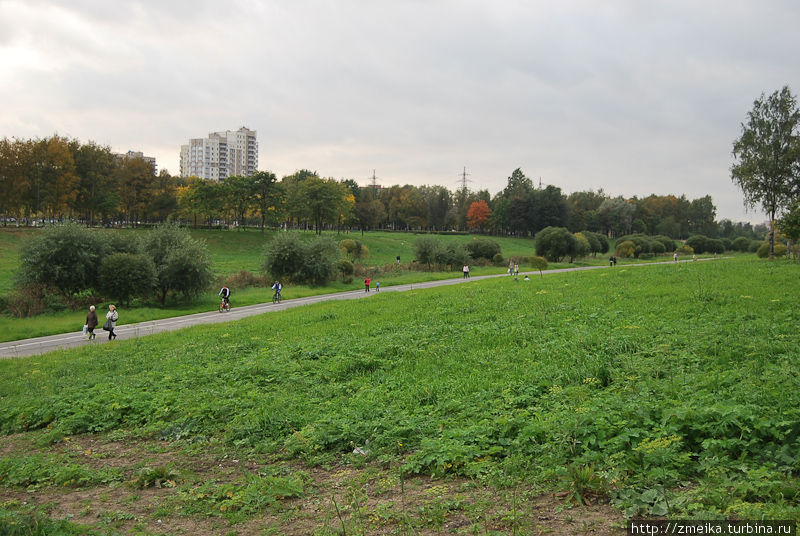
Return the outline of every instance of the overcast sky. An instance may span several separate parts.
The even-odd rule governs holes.
[[[58,134],[110,146],[115,151],[140,150],[174,174],[178,174],[180,145],[213,131],[232,130],[245,126],[258,131],[259,167],[283,176],[305,167],[326,177],[352,178],[365,185],[375,169],[380,184],[440,184],[456,190],[464,166],[472,189],[501,190],[514,169],[568,192],[601,188],[611,195],[685,194],[691,199],[711,194],[719,218],[763,222],[761,211],[744,212],[741,193],[730,180],[731,150],[755,98],[789,85],[795,95],[800,89],[800,4],[797,0],[711,1],[493,1],[440,0],[238,1],[156,0],[149,2],[101,0],[0,0],[0,137],[36,138]]]

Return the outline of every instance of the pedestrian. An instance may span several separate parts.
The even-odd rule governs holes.
[[[513,276],[513,262],[510,262],[508,270],[509,275],[512,276]]]
[[[87,340],[91,340],[97,337],[94,331],[95,327],[97,326],[99,322],[98,317],[95,310],[95,306],[91,305],[88,313],[86,318],[87,336]]]
[[[397,264],[399,265],[401,261],[400,257],[401,256],[397,255],[396,260]]]
[[[524,279],[522,280],[525,281],[530,281],[530,279],[528,275],[525,275]]]
[[[114,331],[115,326],[118,319],[118,313],[114,304],[109,304],[109,310],[106,315],[107,320],[103,327],[104,330],[109,331],[108,340],[116,339],[117,336]]]
[[[613,255],[609,257],[609,266],[612,267],[614,266],[614,257]]]
[[[365,281],[364,279],[365,288],[365,292],[369,292],[370,290],[370,278],[368,277],[366,277]]]
[[[693,254],[693,261],[697,261],[697,255],[695,254]]]
[[[378,282],[380,281],[376,282],[376,292],[379,292],[380,290],[380,282]]]
[[[468,265],[464,265],[463,268],[463,276],[465,279],[470,277],[470,273],[469,275],[470,270]]]
[[[615,267],[617,263],[617,259],[615,255],[613,258],[613,263]]]
[[[514,272],[515,278],[518,276],[519,272],[519,268],[518,264],[515,263],[514,266]]]
[[[678,253],[676,252],[675,251],[673,256],[674,262],[678,262]]]

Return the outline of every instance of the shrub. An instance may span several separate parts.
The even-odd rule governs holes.
[[[304,253],[303,259],[297,272],[292,279],[299,282],[308,283],[312,285],[324,285],[330,280],[334,278],[337,270],[337,263],[339,259],[339,249],[333,239],[328,237],[317,237],[306,246]]]
[[[708,252],[711,247],[710,240],[709,238],[703,235],[695,235],[686,240],[686,245],[692,247],[695,253],[700,254]]]
[[[499,254],[494,255],[492,259],[492,263],[497,266],[501,266],[505,264],[505,260],[502,255],[503,254],[497,253]]]
[[[694,254],[694,249],[690,246],[685,244],[677,248],[676,252],[680,255],[690,255]]]
[[[775,257],[781,257],[785,256],[787,252],[787,248],[784,244],[775,242],[773,251]],[[769,242],[765,242],[761,244],[756,253],[759,258],[767,258],[769,255]]]
[[[761,241],[757,240],[751,240],[748,249],[749,252],[756,253],[760,247],[762,243]]]
[[[632,256],[638,258],[641,253],[651,253],[652,251],[653,240],[642,234],[634,234],[632,235],[627,235],[617,238],[617,244],[625,242],[632,242],[634,245],[634,250]]]
[[[417,239],[414,244],[414,252],[416,260],[421,263],[428,265],[430,267],[436,263],[437,256],[440,256],[439,251],[442,247],[440,240],[430,236],[424,236]]]
[[[21,267],[20,280],[21,285],[40,284],[50,286],[68,297],[87,289],[97,287],[97,271],[104,252],[105,242],[100,234],[77,224],[70,223],[45,228],[23,245],[20,254]]]
[[[439,250],[436,259],[436,263],[441,266],[460,267],[469,263],[470,256],[467,250],[463,244],[454,242],[448,242],[444,247]]]
[[[646,259],[652,259],[656,256],[652,253],[642,253],[639,255],[639,259],[645,260]]]
[[[99,288],[103,294],[125,304],[129,305],[132,298],[136,297],[143,298],[150,295],[157,282],[155,264],[151,258],[143,254],[121,253],[115,253],[105,257],[100,265],[99,274]]]
[[[723,245],[723,252],[725,251],[729,251],[733,250],[732,243],[731,239],[725,238],[721,238],[723,239],[720,239]]]
[[[466,244],[466,248],[472,258],[477,259],[481,258],[489,260],[493,260],[496,255],[501,255],[502,250],[500,244],[494,240],[483,238],[474,239]]]
[[[725,246],[723,241],[719,239],[708,239],[706,243],[706,253],[715,253],[720,254],[725,252]]]
[[[747,252],[750,246],[750,239],[746,238],[747,237],[740,236],[733,241],[731,246],[732,250],[742,252]]]
[[[345,255],[352,259],[359,259],[369,256],[369,251],[366,245],[355,239],[345,239],[340,242],[340,248]]]
[[[666,253],[666,248],[663,242],[656,240],[651,240],[650,245],[652,253],[650,256],[652,257],[656,255]],[[640,257],[641,259],[641,254]]]
[[[533,256],[528,259],[532,267],[540,272],[540,276],[543,270],[547,269],[548,264],[547,260],[543,257],[539,256]]]
[[[308,283],[314,285],[323,285],[333,278],[337,272],[337,263],[340,258],[340,248],[333,239],[326,237],[319,237],[308,243],[304,242],[297,233],[279,233],[265,246],[262,268],[273,279],[298,283]]]
[[[590,254],[592,249],[588,238],[581,233],[575,233],[574,235],[577,240],[577,248],[575,252],[574,257],[582,257],[586,256]]]
[[[262,270],[268,274],[272,279],[284,281],[289,280],[296,274],[305,254],[305,246],[299,234],[295,233],[277,233],[274,237],[265,247],[263,255]]]
[[[157,282],[156,287],[159,296],[159,300],[163,305],[169,292],[180,292],[187,299],[195,296],[207,288],[213,280],[210,257],[205,243],[192,238],[187,230],[173,224],[164,224],[151,229],[145,236],[143,242],[144,249],[154,262]]]
[[[636,247],[633,241],[627,240],[617,244],[615,248],[615,256],[620,257],[627,258],[635,256]]]
[[[65,298],[56,295],[54,290],[46,285],[40,283],[24,284],[7,295],[7,306],[9,313],[15,317],[28,317],[37,315],[49,310],[58,310],[66,308],[66,304],[61,301]]]
[[[577,238],[565,228],[551,226],[543,229],[536,234],[534,238],[536,251],[540,256],[544,256],[548,261],[554,262],[558,262],[567,256],[574,257],[577,252],[579,247]]]
[[[676,250],[676,245],[675,241],[671,238],[667,236],[663,235],[656,235],[650,238],[652,242],[660,242],[664,247],[664,252],[672,252]]]
[[[106,254],[121,253],[130,253],[134,254],[143,253],[143,246],[140,234],[127,231],[116,231],[109,233],[104,233],[106,244]]]
[[[343,278],[348,276],[352,276],[354,273],[354,266],[352,262],[347,259],[340,259],[337,264],[337,270],[342,273]]]

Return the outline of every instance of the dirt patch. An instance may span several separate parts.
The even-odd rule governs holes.
[[[53,519],[69,518],[78,523],[126,533],[148,531],[154,534],[231,535],[244,536],[269,534],[302,535],[364,534],[375,535],[404,534],[565,534],[588,533],[599,535],[623,534],[622,516],[607,504],[564,509],[563,499],[550,494],[537,494],[528,488],[496,489],[465,479],[434,480],[424,477],[401,479],[397,471],[379,465],[314,467],[242,456],[218,444],[202,450],[155,441],[113,441],[97,435],[74,436],[38,451],[69,454],[75,460],[95,468],[110,467],[123,469],[127,483],[118,482],[82,489],[47,487],[27,490],[0,488],[0,503],[37,505]],[[223,502],[203,510],[204,503],[195,501],[205,489],[240,489],[256,475],[274,475],[296,476],[304,482],[302,498],[282,498],[246,516],[226,511]],[[181,473],[175,484],[141,489],[130,483],[135,467],[174,467]],[[29,454],[35,444],[33,434],[17,434],[2,441],[2,456]]]

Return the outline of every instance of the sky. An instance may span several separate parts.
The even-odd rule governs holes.
[[[437,184],[456,190],[466,168],[469,189],[499,192],[517,167],[537,183],[557,185],[565,192],[602,189],[611,196],[685,195],[690,199],[712,195],[719,218],[760,223],[766,219],[759,209],[744,210],[742,193],[731,180],[732,146],[755,99],[788,85],[796,95],[800,88],[800,3],[795,0],[550,1],[460,0],[215,1],[193,0],[120,1],[108,0],[0,0],[0,138],[41,138],[56,134],[109,146],[114,152],[139,151],[156,158],[158,167],[178,175],[180,146],[211,132],[247,127],[258,132],[259,167],[281,177],[305,168],[336,179],[350,178],[365,186],[375,172],[379,184]]]

